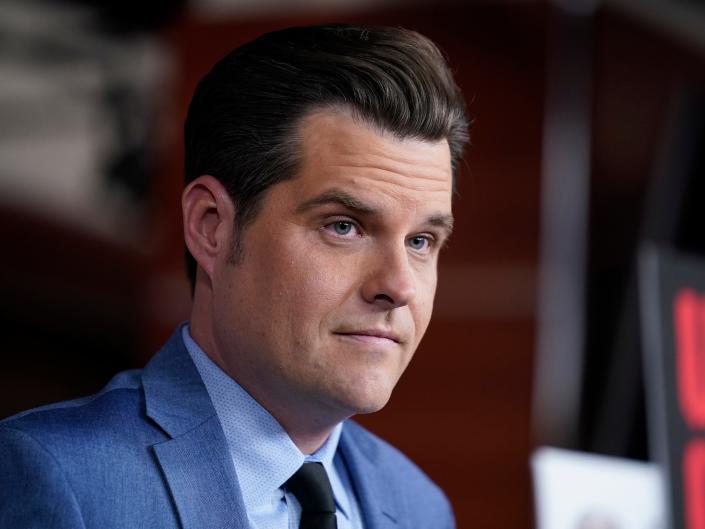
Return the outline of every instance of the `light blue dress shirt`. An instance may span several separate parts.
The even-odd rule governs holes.
[[[281,487],[300,467],[305,461],[314,461],[322,463],[330,479],[337,510],[336,515],[339,529],[363,529],[359,506],[342,457],[335,454],[343,424],[337,425],[321,448],[316,452],[307,456],[302,453],[274,417],[258,403],[240,386],[208,357],[190,335],[189,326],[184,324],[182,333],[185,345],[194,362],[208,392],[225,435],[241,490],[246,511],[253,529],[298,529],[301,512],[301,506],[292,494],[284,491]]]

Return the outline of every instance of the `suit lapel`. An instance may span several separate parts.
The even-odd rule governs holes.
[[[224,446],[225,442],[220,424],[215,416],[198,427],[176,438],[154,446],[155,452],[168,483],[184,529],[198,529],[207,528],[220,529],[231,528],[246,529],[248,524],[243,503],[229,454]]]
[[[147,413],[166,433],[171,438],[152,447],[167,482],[184,529],[201,529],[205,527],[217,529],[246,529],[249,525],[226,440],[207,391],[197,370],[183,344],[180,327],[142,372]]]
[[[356,493],[363,519],[365,529],[398,529],[403,510],[400,504],[401,500],[401,492],[396,481],[388,479],[377,458],[377,449],[374,445],[358,428],[355,424],[349,421],[344,424],[339,446]]]

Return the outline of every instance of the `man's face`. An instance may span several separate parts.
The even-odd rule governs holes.
[[[438,253],[451,227],[451,172],[449,148],[445,140],[433,143],[381,135],[344,114],[327,111],[308,115],[301,127],[302,164],[296,178],[274,185],[264,198],[257,218],[244,232],[244,257],[236,263],[223,261],[213,272],[215,345],[229,373],[269,410],[295,407],[341,417],[378,410],[386,404],[397,381],[411,359],[429,323],[436,286]]]

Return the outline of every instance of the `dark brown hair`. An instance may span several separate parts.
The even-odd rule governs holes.
[[[297,132],[301,120],[315,110],[328,107],[345,109],[362,121],[399,137],[433,141],[448,139],[454,178],[468,135],[468,124],[463,99],[443,56],[433,42],[416,32],[400,28],[341,25],[294,27],[268,33],[232,51],[214,66],[198,85],[190,105],[185,125],[185,178],[187,184],[200,175],[210,174],[223,183],[236,205],[236,236],[233,242],[233,260],[242,255],[241,239],[244,229],[256,217],[261,200],[270,186],[295,176],[298,162]],[[196,262],[186,250],[187,273],[193,288],[196,272]]]

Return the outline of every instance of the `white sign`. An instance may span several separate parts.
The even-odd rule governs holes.
[[[533,454],[531,460],[537,521],[536,529],[665,529],[664,498],[662,480],[658,467],[651,463],[552,448],[539,448]]]

